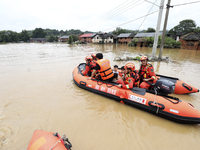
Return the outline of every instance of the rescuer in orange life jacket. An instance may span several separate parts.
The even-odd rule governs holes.
[[[124,68],[125,68],[125,73],[124,80],[120,79],[118,79],[117,83],[119,83],[119,85],[117,85],[119,88],[130,89],[134,87],[139,87],[139,76],[137,72],[136,70],[135,72],[135,65],[132,63],[127,63]]]
[[[155,74],[153,66],[149,63],[147,63],[148,61],[148,57],[146,56],[142,56],[140,60],[141,60],[141,64],[139,72],[141,84],[140,83],[140,88],[143,88],[148,89],[150,86],[150,84],[146,82],[149,81],[147,82],[153,83],[153,82],[156,78],[156,74]]]
[[[93,70],[91,77],[87,78],[90,79],[94,77],[95,77],[95,74],[98,70],[100,77],[100,79],[105,81],[112,82],[114,78],[114,74],[110,66],[110,61],[107,59],[103,59],[103,55],[102,53],[98,53],[96,54],[97,62],[96,60],[96,65]]]
[[[94,62],[91,61],[93,60],[91,56],[86,56],[85,58],[86,62],[85,71],[82,71],[82,72],[84,76],[88,75],[86,76],[91,76],[92,73],[94,68],[96,65]]]

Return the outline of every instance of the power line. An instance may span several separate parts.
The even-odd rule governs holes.
[[[126,1],[122,3],[110,11],[101,16],[97,19],[90,23],[92,23],[102,18],[104,18],[105,16],[110,15],[110,12],[111,14],[114,13],[112,11],[114,11],[114,10],[116,11],[115,9],[117,9],[118,7],[125,7],[123,5],[128,2],[129,0]],[[130,2],[131,4],[133,1]],[[130,4],[128,3],[128,4]],[[119,9],[120,9],[120,8]]]
[[[97,25],[100,25],[104,23],[117,16],[131,9],[132,9],[137,6],[143,3],[145,1],[142,1],[142,2],[128,9],[127,10],[128,6],[125,10],[126,11],[122,11],[121,13],[121,11],[116,14],[113,16],[111,16],[101,23]],[[140,1],[141,0],[137,1],[136,3]],[[94,26],[93,24],[92,26]],[[131,4],[131,6],[132,6],[132,5]],[[123,8],[123,10],[124,10],[124,9]]]
[[[106,31],[114,28],[117,27],[124,25],[129,23],[140,19],[153,14],[159,11],[158,9],[157,11],[155,11],[151,13],[141,17],[135,19],[124,23],[113,27],[111,28],[105,29],[107,30],[103,30],[101,31]]]
[[[132,5],[129,5],[127,6],[129,7],[124,6],[120,8],[114,12],[113,12],[104,18],[104,21],[102,18],[102,21],[94,23],[95,24],[89,25],[91,26],[95,26],[97,23],[99,25],[100,22],[101,24],[112,18],[116,16],[119,16],[117,15],[124,13],[121,11],[126,10],[123,12],[130,10],[130,9],[130,6],[132,6],[139,2],[140,1],[142,0],[139,0],[133,4],[132,4],[130,4],[136,0],[132,1],[131,3],[127,3]],[[128,8],[129,8],[128,10],[127,8]]]
[[[200,2],[200,1],[193,1],[195,2],[185,3],[181,4],[173,5],[173,7],[176,6],[180,6],[185,5],[192,4]]]
[[[149,11],[147,15],[148,15],[157,1],[158,0],[155,0],[155,1]],[[146,16],[142,22],[138,29],[138,31],[146,19],[148,17]]]
[[[147,0],[145,0],[145,1],[157,6],[157,7],[161,7],[156,4]]]

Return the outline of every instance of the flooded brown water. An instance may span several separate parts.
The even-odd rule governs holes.
[[[66,134],[73,146],[73,150],[133,150],[151,150],[168,149],[175,150],[179,149],[184,150],[200,150],[200,125],[185,125],[179,124],[166,120],[143,111],[117,102],[113,100],[92,93],[79,88],[74,84],[72,77],[72,71],[80,62],[84,62],[85,56],[94,52],[100,52],[104,53],[104,57],[110,59],[112,67],[116,64],[120,66],[125,65],[127,62],[117,62],[113,61],[114,57],[130,55],[135,56],[139,53],[146,54],[151,54],[151,48],[129,47],[126,51],[126,46],[118,45],[89,45],[75,46],[71,47],[66,44],[45,44],[14,44],[0,45],[0,150],[24,150],[26,149],[34,131],[37,129],[54,132],[58,132],[60,135]],[[164,62],[154,62],[155,73],[179,78],[191,85],[200,89],[200,51],[177,49],[164,49],[163,56],[169,56],[172,61],[168,63]],[[200,111],[200,93],[185,95],[174,95],[184,100],[191,103]],[[134,61],[137,68],[139,68],[139,61]]]

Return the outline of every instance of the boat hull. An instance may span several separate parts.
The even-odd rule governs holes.
[[[56,150],[70,150],[70,146],[69,148],[67,144],[65,147],[65,143],[61,137],[59,135],[59,134],[51,132],[44,131],[38,130],[36,130],[33,134],[33,135],[29,143],[27,150],[47,150],[51,149]],[[71,146],[71,143],[70,144]]]
[[[118,88],[118,87],[112,84],[101,82],[103,81],[93,80],[87,80],[88,77],[81,75],[80,71],[78,68],[81,66],[77,66],[73,71],[73,79],[75,84],[81,88],[98,94],[115,100],[124,104],[126,104],[132,106],[136,108],[141,109],[156,115],[170,120],[178,123],[187,124],[199,124],[200,122],[200,112],[197,110],[192,106],[184,101],[174,98],[165,97],[152,94],[153,93],[148,93],[145,89],[135,88],[134,88],[130,90]],[[156,97],[156,101],[154,101],[155,99]]]

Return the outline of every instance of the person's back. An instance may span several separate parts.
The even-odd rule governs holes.
[[[114,74],[110,66],[110,61],[107,59],[103,59],[103,54],[101,53],[97,53],[96,56],[97,60],[95,68],[94,66],[94,71],[92,73],[91,78],[93,78],[96,72],[96,71],[100,71],[99,72],[101,79],[102,80],[112,82],[114,75]]]

